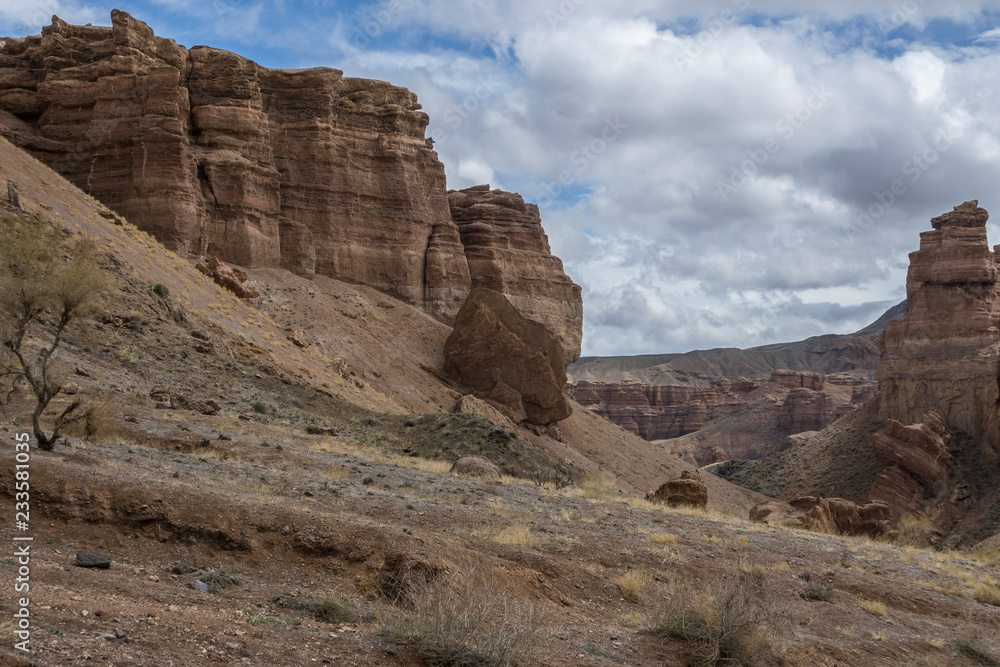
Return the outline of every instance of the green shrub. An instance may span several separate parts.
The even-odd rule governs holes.
[[[155,283],[152,288],[153,293],[162,298],[167,298],[169,295],[169,289],[164,285],[160,283]]]

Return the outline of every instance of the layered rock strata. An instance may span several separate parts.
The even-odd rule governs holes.
[[[671,506],[687,506],[705,508],[708,502],[708,490],[702,479],[699,471],[683,471],[678,479],[666,482],[655,491],[646,494],[646,499],[652,502],[661,502]]]
[[[448,196],[452,218],[457,224],[467,259],[472,286],[500,292],[526,317],[541,323],[554,333],[563,349],[566,364],[574,363],[580,356],[582,336],[582,290],[565,275],[561,260],[551,254],[548,239],[541,225],[538,207],[524,202],[520,195],[491,189],[487,184],[459,191],[450,191]]]
[[[115,9],[111,27],[72,26],[56,18],[38,37],[0,40],[0,132],[179,254],[194,258],[212,257],[244,267],[282,267],[308,278],[316,273],[372,286],[418,305],[446,322],[454,318],[474,283],[505,293],[526,316],[544,323],[559,337],[567,364],[578,357],[582,325],[580,290],[564,275],[560,261],[552,256],[535,209],[517,196],[483,188],[449,198],[443,167],[425,134],[429,119],[411,91],[382,82],[347,77],[335,69],[273,70],[229,52],[200,46],[189,49],[155,35],[147,25]],[[453,209],[459,217],[463,235],[452,218]]]
[[[997,287],[997,254],[988,247],[986,225],[989,215],[973,200],[956,207],[953,211],[932,220],[933,231],[920,233],[920,250],[911,253],[907,281],[907,316],[887,326],[880,345],[882,355],[877,377],[881,396],[880,417],[904,424],[921,423],[924,413],[937,412],[950,433],[968,449],[974,449],[981,464],[996,472],[1000,458],[1000,297]]]

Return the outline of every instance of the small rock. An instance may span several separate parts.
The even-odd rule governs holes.
[[[117,627],[114,631],[115,638],[120,639],[125,639],[126,637],[126,633]]]
[[[147,579],[152,582],[159,582],[160,578],[156,575],[148,575]]]
[[[190,585],[193,588],[202,593],[209,593],[209,589],[208,585],[201,581],[196,579],[191,582]]]
[[[211,337],[207,334],[203,332],[196,330],[192,330],[190,333],[192,337],[193,337],[199,340],[205,341],[209,341]]]
[[[111,560],[106,557],[98,555],[81,552],[76,554],[76,559],[75,563],[77,566],[90,568],[107,569],[111,567]]]
[[[79,386],[75,383],[70,382],[63,385],[62,389],[62,393],[70,396],[75,395],[79,393]]]
[[[170,571],[174,574],[182,575],[190,571],[191,569],[187,562],[181,561],[177,561],[173,566]]]
[[[90,378],[91,376],[88,372],[84,370],[79,367],[75,367],[75,374],[79,376]]]
[[[281,531],[281,535],[286,536],[290,534],[290,526],[284,526]]]

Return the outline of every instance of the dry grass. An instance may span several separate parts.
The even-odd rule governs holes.
[[[540,608],[519,596],[516,591],[499,583],[495,578],[476,565],[466,565],[435,579],[423,587],[414,597],[412,614],[398,616],[387,628],[396,640],[411,646],[424,665],[504,667],[539,663],[543,649],[546,619]]]
[[[505,528],[492,537],[497,543],[508,545],[525,546],[531,548],[537,548],[543,544],[543,539],[538,535],[532,532],[527,526],[521,525],[513,525]]]
[[[989,580],[976,585],[973,590],[973,598],[980,603],[996,606],[1000,606],[1000,587],[997,586],[995,581]]]
[[[676,536],[670,533],[662,533],[658,534],[654,534],[650,536],[651,541],[657,544],[666,545],[674,545],[678,542]]]
[[[631,570],[616,578],[614,582],[625,599],[631,602],[639,602],[641,592],[648,582],[648,576],[640,570]]]
[[[858,605],[866,611],[876,617],[883,617],[886,613],[886,605],[880,602],[869,600],[861,600]]]
[[[602,474],[586,474],[583,479],[580,487],[583,497],[592,500],[608,500],[617,497],[618,490],[613,479],[611,479]]]
[[[928,546],[930,542],[930,538],[933,534],[934,530],[929,518],[925,516],[905,516],[900,519],[897,526],[899,532],[895,542],[901,546],[908,546],[918,548],[923,548]]]

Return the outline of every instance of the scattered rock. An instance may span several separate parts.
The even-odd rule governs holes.
[[[256,287],[246,284],[248,277],[242,270],[222,263],[218,258],[213,256],[205,263],[198,263],[195,268],[221,286],[232,292],[241,299],[255,299],[260,297],[261,293]]]
[[[71,382],[69,382],[62,385],[62,393],[66,395],[72,396],[78,394],[80,389],[78,384]]]
[[[288,340],[298,347],[304,349],[310,347],[313,343],[312,339],[306,332],[299,330],[294,330],[287,337]]]
[[[458,474],[488,479],[499,480],[501,476],[500,468],[484,457],[478,456],[466,456],[458,459],[453,465],[450,471],[453,474]]]
[[[111,565],[111,560],[107,557],[84,552],[76,553],[75,565],[82,567],[101,569],[109,569]]]
[[[646,498],[654,502],[663,502],[671,506],[678,506],[683,505],[703,508],[707,506],[708,500],[708,490],[702,479],[699,471],[683,471],[678,479],[664,483],[656,491],[647,493]]]
[[[209,593],[209,586],[203,582],[197,579],[190,581],[190,586],[194,589],[202,593]]]
[[[178,561],[171,567],[170,572],[174,574],[182,575],[192,570],[187,562],[183,561]]]

